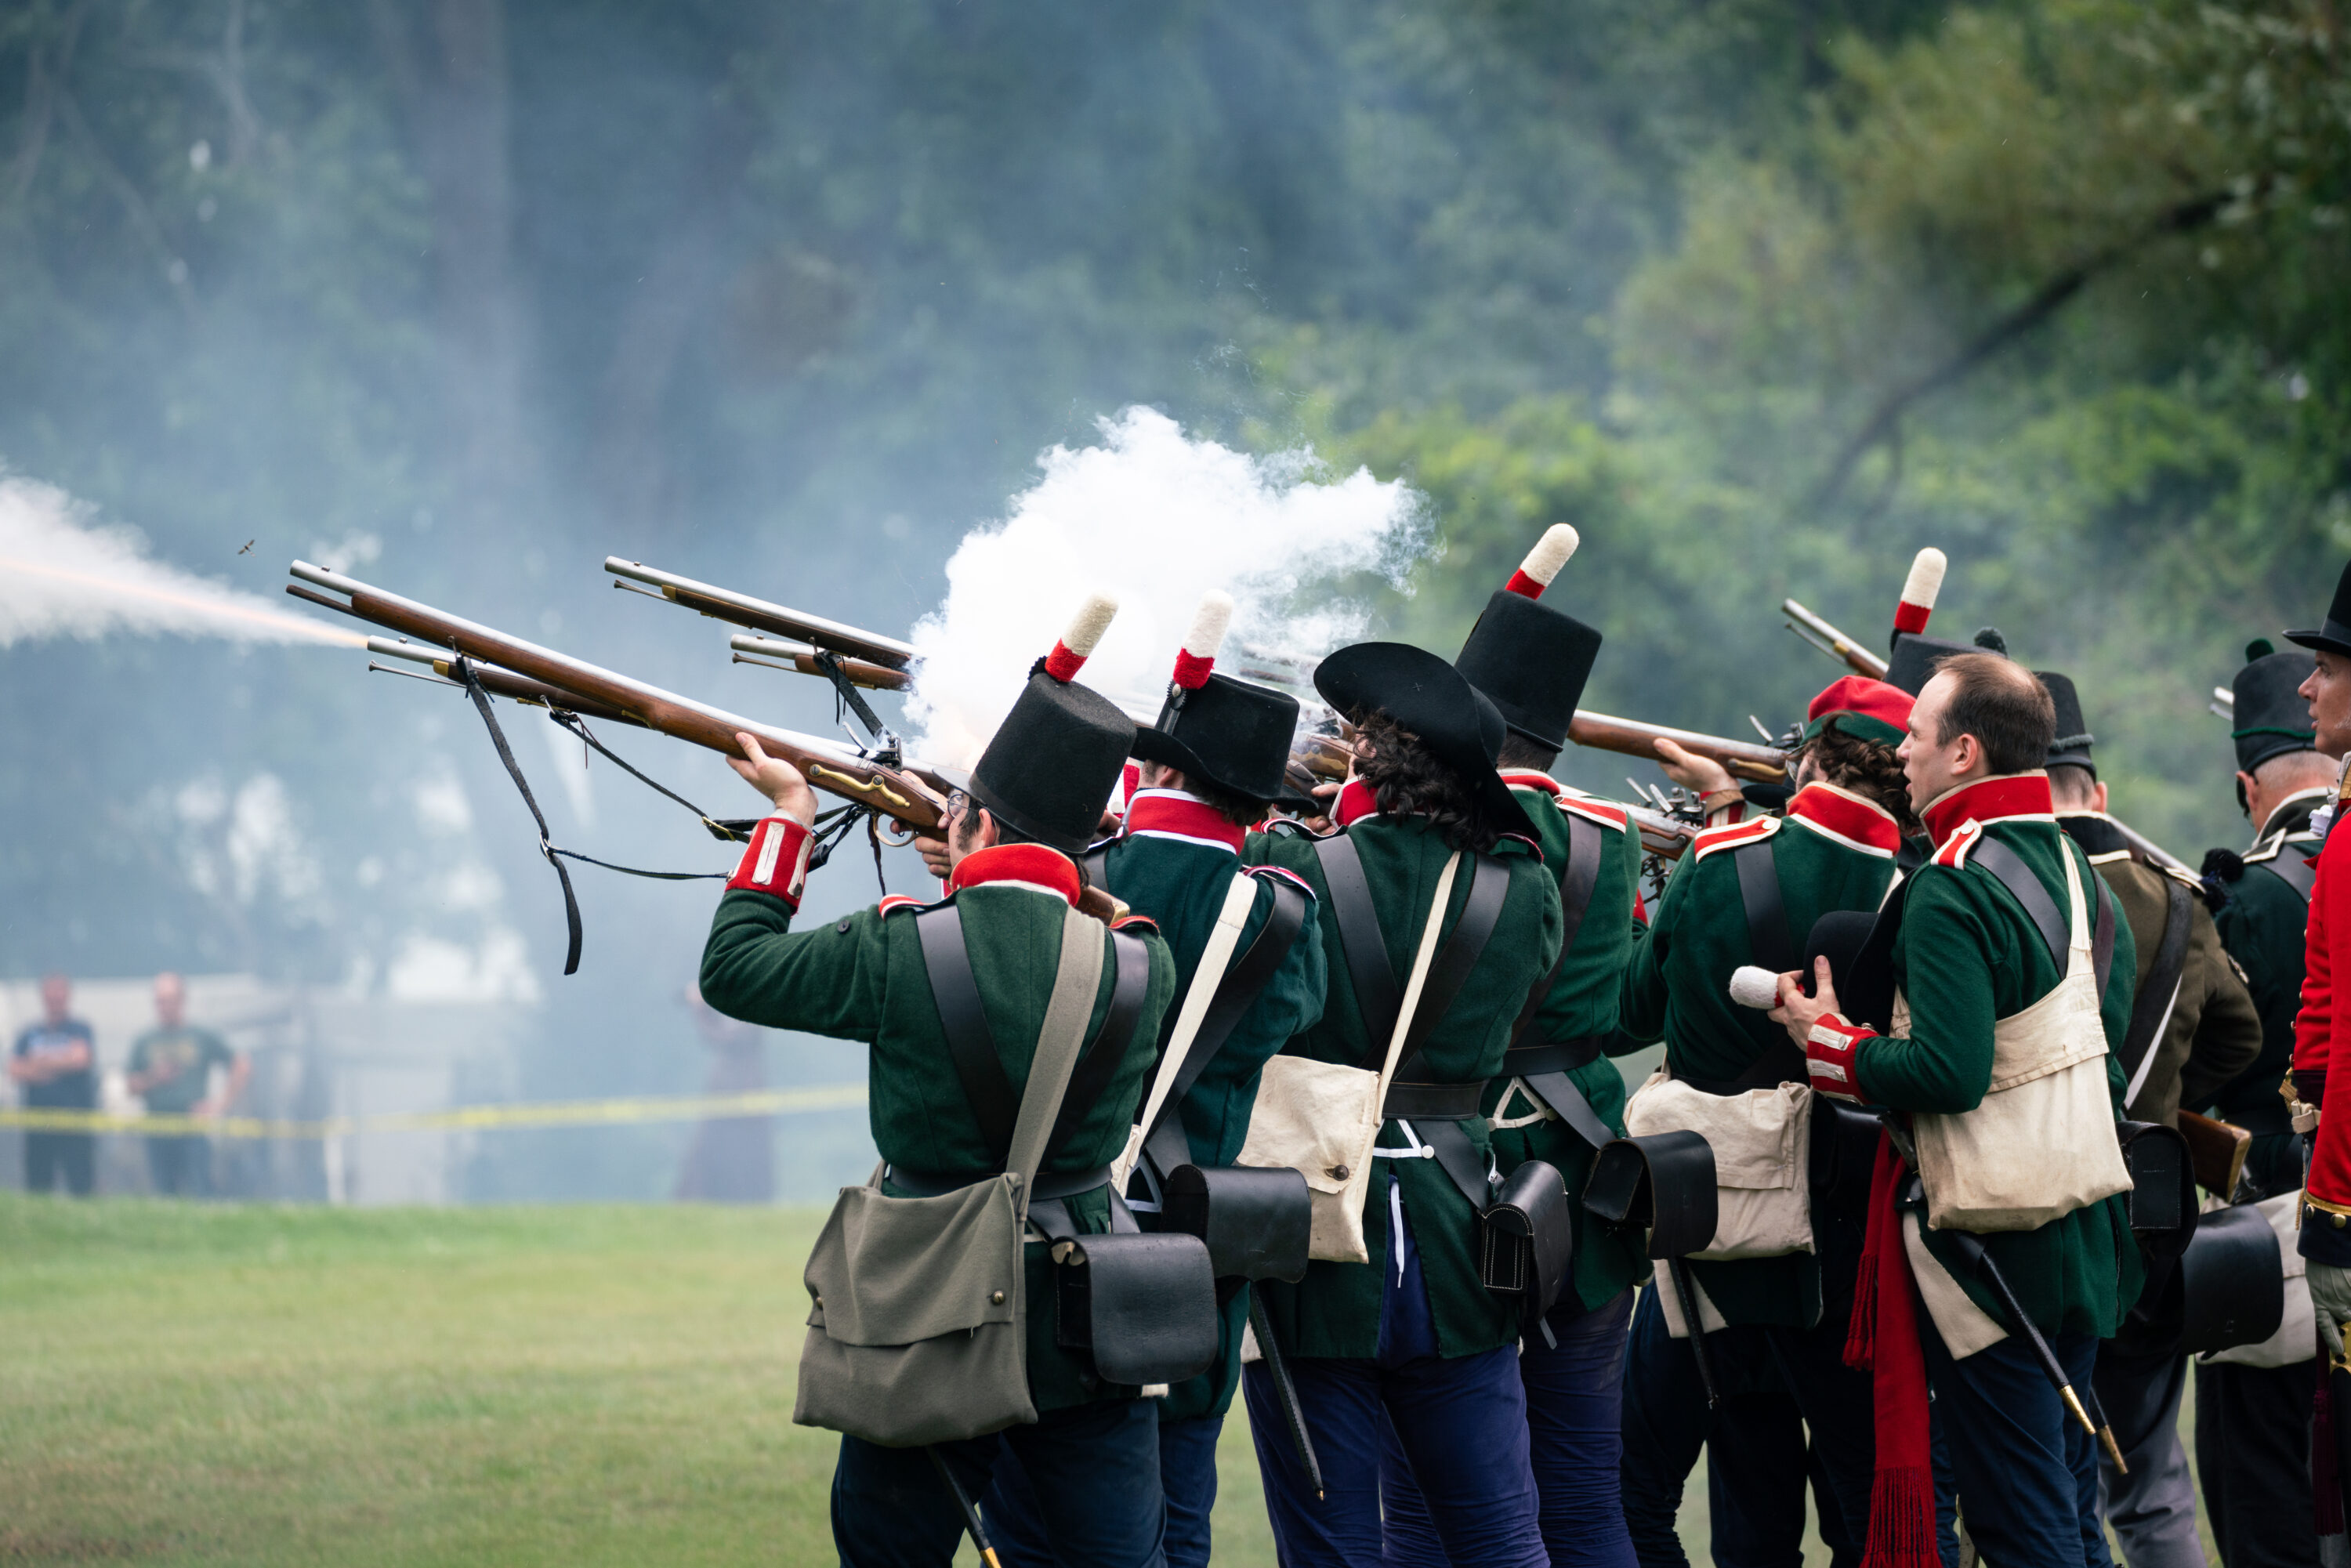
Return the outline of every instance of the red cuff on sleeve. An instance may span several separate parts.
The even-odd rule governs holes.
[[[797,913],[805,882],[807,862],[813,841],[812,831],[789,817],[772,816],[761,821],[755,828],[739,863],[726,885],[728,891],[752,891],[777,896]]]
[[[1858,1048],[1865,1040],[1876,1038],[1876,1031],[1865,1026],[1847,1023],[1833,1012],[1817,1019],[1809,1034],[1805,1051],[1811,1085],[1818,1092],[1857,1104],[1870,1103],[1860,1084],[1857,1072]]]

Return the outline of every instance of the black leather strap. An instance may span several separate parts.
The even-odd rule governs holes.
[[[1115,970],[1113,991],[1102,1024],[1083,1051],[1074,1068],[1047,1144],[1048,1155],[1077,1133],[1123,1063],[1149,988],[1149,951],[1139,938],[1113,932],[1112,942]]]
[[[2060,976],[2065,971],[2070,943],[2069,919],[2040,880],[2013,850],[1984,831],[1970,853],[1973,860],[1994,875],[2018,901],[2040,933]]]
[[[1569,839],[1569,852],[1559,880],[1563,918],[1561,948],[1556,959],[1530,993],[1512,1028],[1510,1041],[1515,1047],[1532,1027],[1567,961],[1595,891],[1602,842],[1598,827],[1587,819],[1572,812],[1563,812]]]
[[[1426,1067],[1423,1058],[1426,1042],[1445,1016],[1476,965],[1497,924],[1507,896],[1510,875],[1508,865],[1483,853],[1464,857],[1472,878],[1460,917],[1431,962],[1405,1042],[1395,1078],[1416,1082]]]
[[[914,1197],[935,1197],[993,1179],[999,1172],[965,1173],[944,1173],[914,1171],[891,1164],[884,1168],[884,1180]],[[1107,1165],[1086,1172],[1038,1175],[1029,1192],[1032,1203],[1059,1200],[1099,1188],[1110,1183],[1113,1172]]]
[[[2168,874],[2161,879],[2167,893],[2166,921],[2151,968],[2137,990],[2129,1024],[2119,1053],[2126,1084],[2136,1079],[2147,1051],[2158,1047],[2157,1030],[2168,1018],[2179,990],[2189,941],[2191,907],[2189,889]]]
[[[1008,1156],[1019,1107],[987,1024],[964,938],[958,907],[951,902],[914,916],[933,998],[956,1072],[992,1161],[998,1167]]]
[[[1537,1073],[1569,1072],[1579,1070],[1602,1057],[1610,1036],[1593,1036],[1538,1045],[1512,1047],[1506,1051],[1500,1076],[1530,1077]]]
[[[2276,856],[2269,860],[2252,862],[2284,882],[2306,905],[2309,902],[2314,886],[2315,870],[2294,845],[2281,846]]]
[[[1432,1122],[1469,1120],[1479,1116],[1488,1080],[1476,1080],[1464,1082],[1432,1083],[1392,1082],[1381,1110],[1382,1119],[1426,1119]]]
[[[1799,957],[1790,935],[1780,883],[1771,851],[1770,836],[1735,848],[1732,854],[1740,883],[1753,962],[1776,974],[1795,969]]]
[[[1081,880],[1085,885],[1107,893],[1107,858],[1110,849],[1119,841],[1114,838],[1092,846],[1075,858]]]
[[[1315,842],[1314,849],[1323,873],[1353,985],[1354,995],[1374,1054],[1382,1060],[1401,1009],[1401,995],[1388,957],[1357,847],[1343,831]]]
[[[1540,1097],[1580,1139],[1596,1150],[1616,1135],[1600,1118],[1565,1072],[1539,1072],[1520,1075],[1529,1089]]]
[[[1425,1130],[1415,1126],[1422,1144],[1433,1150],[1437,1162],[1477,1213],[1482,1215],[1494,1200],[1493,1185],[1489,1176],[1489,1164],[1477,1148],[1460,1121],[1432,1122]]]

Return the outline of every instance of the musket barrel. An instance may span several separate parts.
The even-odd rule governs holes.
[[[752,660],[775,660],[784,662],[774,666],[821,677],[825,673],[816,661],[817,649],[804,643],[782,642],[753,635],[737,635],[728,640],[731,652],[752,656]],[[871,689],[902,691],[911,686],[912,677],[904,671],[860,660],[843,658],[840,664],[843,674],[852,685]]]
[[[901,671],[916,656],[913,644],[763,600],[614,557],[607,557],[603,567],[611,574],[656,588],[671,601],[711,617],[807,643]]]
[[[831,741],[754,721],[637,681],[308,563],[297,560],[290,569],[296,578],[347,596],[350,613],[396,632],[546,684],[567,706],[579,707],[572,695],[611,710],[608,714],[728,756],[740,756],[734,736],[744,731],[796,764],[817,789],[874,809],[912,829],[935,829],[944,820],[945,800],[913,771],[878,767]],[[310,597],[289,584],[288,592]]]
[[[1686,750],[1712,758],[1736,777],[1758,782],[1785,782],[1787,763],[1784,754],[1773,747],[1580,710],[1571,719],[1568,737],[1579,746],[1660,761],[1655,744],[1660,738],[1672,740]]]
[[[1844,662],[1855,673],[1872,679],[1883,679],[1888,667],[1887,662],[1873,653],[1823,618],[1791,597],[1781,605],[1783,615],[1819,639],[1815,645]]]

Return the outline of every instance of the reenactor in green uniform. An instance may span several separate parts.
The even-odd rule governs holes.
[[[1620,1493],[1622,1359],[1635,1283],[1648,1271],[1639,1249],[1616,1233],[1581,1223],[1583,1192],[1598,1146],[1623,1134],[1624,1080],[1606,1052],[1635,1048],[1616,1029],[1622,975],[1632,953],[1640,851],[1624,811],[1550,778],[1602,640],[1602,633],[1540,599],[1574,532],[1563,524],[1552,529],[1505,589],[1493,594],[1455,664],[1498,707],[1509,729],[1499,755],[1500,773],[1535,829],[1546,868],[1560,885],[1567,936],[1555,968],[1516,1020],[1510,1048],[1482,1099],[1499,1170],[1541,1159],[1562,1173],[1576,1225],[1573,1276],[1536,1333],[1522,1336],[1519,1364],[1531,1429],[1531,1459],[1541,1500],[1542,1535],[1552,1564],[1632,1564]],[[1384,1490],[1388,1559],[1435,1562],[1441,1554],[1399,1447],[1389,1457],[1395,1482]]]
[[[1155,725],[1137,731],[1134,753],[1144,761],[1118,836],[1089,850],[1080,863],[1092,883],[1157,925],[1175,960],[1179,991],[1159,1030],[1163,1053],[1221,921],[1238,924],[1211,996],[1244,1007],[1219,1040],[1209,1038],[1222,1009],[1213,1004],[1186,1061],[1169,1065],[1171,1092],[1140,1150],[1142,1167],[1128,1193],[1137,1210],[1155,1209],[1157,1186],[1178,1166],[1232,1166],[1242,1150],[1264,1062],[1322,1017],[1327,961],[1312,929],[1313,896],[1301,878],[1271,867],[1240,865],[1244,839],[1280,792],[1300,706],[1295,697],[1213,671],[1232,601],[1212,593],[1180,651],[1167,698]],[[1167,1509],[1166,1553],[1173,1568],[1202,1568],[1209,1560],[1217,1444],[1238,1383],[1249,1286],[1238,1279],[1222,1287],[1221,1351],[1214,1366],[1159,1397],[1160,1474]],[[991,1517],[1000,1556],[1014,1568],[1049,1568],[1040,1509],[1024,1477],[1000,1471]]]
[[[1322,1020],[1286,1047],[1285,1058],[1378,1071],[1402,1040],[1366,1174],[1343,1164],[1310,1173],[1325,1205],[1353,1199],[1365,1262],[1315,1260],[1301,1283],[1258,1285],[1320,1461],[1326,1494],[1320,1498],[1290,1444],[1274,1380],[1263,1361],[1245,1369],[1245,1389],[1272,1521],[1285,1563],[1363,1565],[1382,1556],[1381,1458],[1391,1424],[1426,1498],[1437,1539],[1451,1561],[1490,1568],[1541,1568],[1545,1563],[1517,1357],[1519,1303],[1485,1287],[1478,1262],[1479,1215],[1491,1199],[1492,1144],[1479,1109],[1530,993],[1558,957],[1562,926],[1557,882],[1538,853],[1533,826],[1493,766],[1507,730],[1499,713],[1445,661],[1416,647],[1377,643],[1343,649],[1321,663],[1313,680],[1323,699],[1359,727],[1355,763],[1333,810],[1338,831],[1323,841],[1287,831],[1251,836],[1245,855],[1296,873],[1312,886],[1331,983]],[[1415,970],[1428,977],[1417,1006],[1405,1014]],[[1450,887],[1433,924],[1431,908],[1450,875]]]
[[[806,931],[791,929],[802,892],[816,801],[799,773],[743,736],[739,771],[775,803],[754,834],[716,911],[699,977],[705,1000],[723,1013],[758,1025],[871,1042],[870,1118],[888,1197],[924,1197],[964,1189],[1004,1169],[1013,1123],[1053,988],[1070,912],[1084,892],[1077,866],[1133,743],[1134,725],[1107,700],[1047,669],[1035,673],[952,806],[946,842],[953,867],[945,899],[929,906],[902,896]],[[970,1496],[984,1493],[1003,1453],[1015,1453],[1037,1487],[1053,1552],[1069,1567],[1154,1568],[1164,1563],[1156,1403],[1097,1376],[1090,1353],[1058,1345],[1051,1262],[1041,1239],[1025,1248],[1028,1382],[1038,1419],[995,1435],[920,1448],[889,1448],[844,1435],[831,1492],[834,1538],[844,1564],[950,1563],[965,1521],[956,1496],[934,1468],[935,1455]],[[1086,1038],[1028,1200],[1029,1222],[1095,1236],[1112,1227],[1111,1163],[1123,1153],[1176,978],[1167,945],[1148,921],[1130,916],[1092,929],[1106,948]],[[975,991],[979,1019],[951,1033],[948,998]],[[976,1037],[993,1045],[977,1061],[954,1046]]]
[[[1934,1551],[1936,1486],[1929,1441],[1928,1387],[1969,1531],[1989,1562],[2022,1565],[2103,1561],[2095,1444],[2060,1392],[2088,1385],[2100,1340],[2114,1333],[2138,1294],[2143,1272],[2123,1197],[2129,1182],[2112,1128],[2124,1085],[2116,1056],[2132,1008],[2137,959],[2131,935],[2083,854],[2057,827],[2043,764],[2056,730],[2050,695],[2031,673],[2001,657],[1965,653],[1945,659],[1919,695],[1902,750],[1911,797],[1937,848],[1934,858],[1896,890],[1851,975],[1815,966],[1815,995],[1783,974],[1773,1015],[1805,1051],[1816,1092],[1896,1113],[1876,1162],[1849,1352],[1872,1370],[1877,1422],[1868,1554],[1923,1564]],[[1885,971],[1873,975],[1865,959],[1884,936],[1891,946]],[[2051,1377],[2036,1345],[2046,1345],[2064,1382]]]
[[[1760,1009],[1734,1001],[1729,982],[1742,966],[1792,970],[1814,923],[1832,912],[1875,912],[1896,879],[1896,858],[1913,820],[1896,753],[1912,705],[1908,695],[1881,682],[1845,676],[1811,702],[1797,782],[1785,813],[1704,831],[1669,885],[1625,977],[1622,1027],[1635,1040],[1667,1042],[1666,1067],[1644,1095],[1698,1092],[1670,1123],[1713,1110],[1750,1117],[1750,1102],[1801,1101],[1804,1059]],[[1810,1249],[1690,1262],[1688,1272],[1704,1302],[1705,1354],[1724,1388],[1784,1385],[1802,1413],[1848,1540],[1859,1542],[1868,1528],[1873,1448],[1870,1384],[1842,1363],[1861,1238],[1851,1216],[1830,1202],[1812,1204]],[[1672,1560],[1673,1511],[1708,1430],[1708,1411],[1687,1341],[1689,1304],[1677,1300],[1670,1335],[1662,1291],[1651,1291],[1636,1319],[1625,1370],[1625,1502],[1644,1563]],[[1744,1521],[1773,1515],[1760,1490],[1802,1491],[1801,1439],[1796,1454],[1744,1460],[1715,1490],[1742,1506],[1715,1511],[1719,1546],[1735,1556],[1765,1543],[1745,1539]],[[1809,1184],[1806,1141],[1792,1141],[1796,1168],[1779,1173],[1800,1196]],[[1835,1113],[1818,1103],[1810,1116]]]
[[[2305,929],[2320,840],[2311,815],[2332,800],[2338,762],[2316,750],[2308,704],[2297,692],[2314,669],[2314,655],[2296,649],[2280,653],[2265,640],[2254,642],[2232,684],[2237,798],[2256,832],[2243,854],[2215,849],[2205,857],[2204,872],[2226,896],[2215,920],[2220,937],[2244,975],[2262,1028],[2262,1051],[2252,1065],[2210,1095],[2211,1113],[2253,1134],[2235,1198],[2258,1204],[2288,1225],[2303,1181],[2300,1154],[2280,1089],[2293,1061],[2295,1017],[2302,1004]],[[2313,1406],[2315,1347],[2312,1334],[2282,1332],[2273,1341],[2202,1358],[2196,1368],[2196,1462],[2209,1521],[2225,1568],[2316,1568],[2305,1427]],[[2307,1292],[2300,1279],[2288,1280],[2288,1292]]]
[[[2107,884],[2132,935],[2138,957],[2131,1025],[2117,1053],[2125,1082],[2123,1113],[2128,1119],[2176,1126],[2180,1106],[2199,1104],[2251,1064],[2261,1049],[2261,1028],[2251,997],[2221,944],[2195,878],[2160,867],[2134,851],[2105,810],[2108,791],[2096,776],[2093,741],[2074,683],[2062,672],[2036,672],[2053,699],[2056,734],[2046,761],[2059,823]],[[2188,1371],[2175,1329],[2150,1322],[2137,1309],[2099,1353],[2094,1384],[2128,1470],[2101,1458],[2102,1509],[2130,1568],[2201,1568],[2204,1559],[2195,1519],[2195,1490],[2177,1423]],[[2143,1309],[2158,1298],[2161,1281],[2153,1271],[2170,1265],[2152,1260]]]

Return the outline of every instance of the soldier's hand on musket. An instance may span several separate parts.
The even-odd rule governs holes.
[[[1824,955],[1814,959],[1815,993],[1808,998],[1803,992],[1800,974],[1791,971],[1779,976],[1779,1004],[1766,1015],[1785,1027],[1792,1039],[1800,1049],[1807,1045],[1812,1029],[1822,1016],[1840,1011],[1832,980],[1829,960]]]
[[[1314,786],[1311,791],[1312,798],[1324,808],[1319,812],[1301,819],[1301,825],[1318,835],[1326,835],[1333,830],[1331,811],[1343,785],[1336,781],[1327,781]]]
[[[951,871],[946,832],[944,829],[937,834],[917,833],[912,842],[930,873],[940,882],[946,882]]]
[[[739,731],[735,737],[744,755],[742,758],[728,758],[728,763],[745,780],[768,799],[776,810],[806,826],[813,825],[818,810],[816,796],[800,771],[786,759],[768,757],[754,736]]]
[[[1723,791],[1738,793],[1738,786],[1726,768],[1712,758],[1689,752],[1671,739],[1660,737],[1654,742],[1661,768],[1672,781],[1702,798]]]

